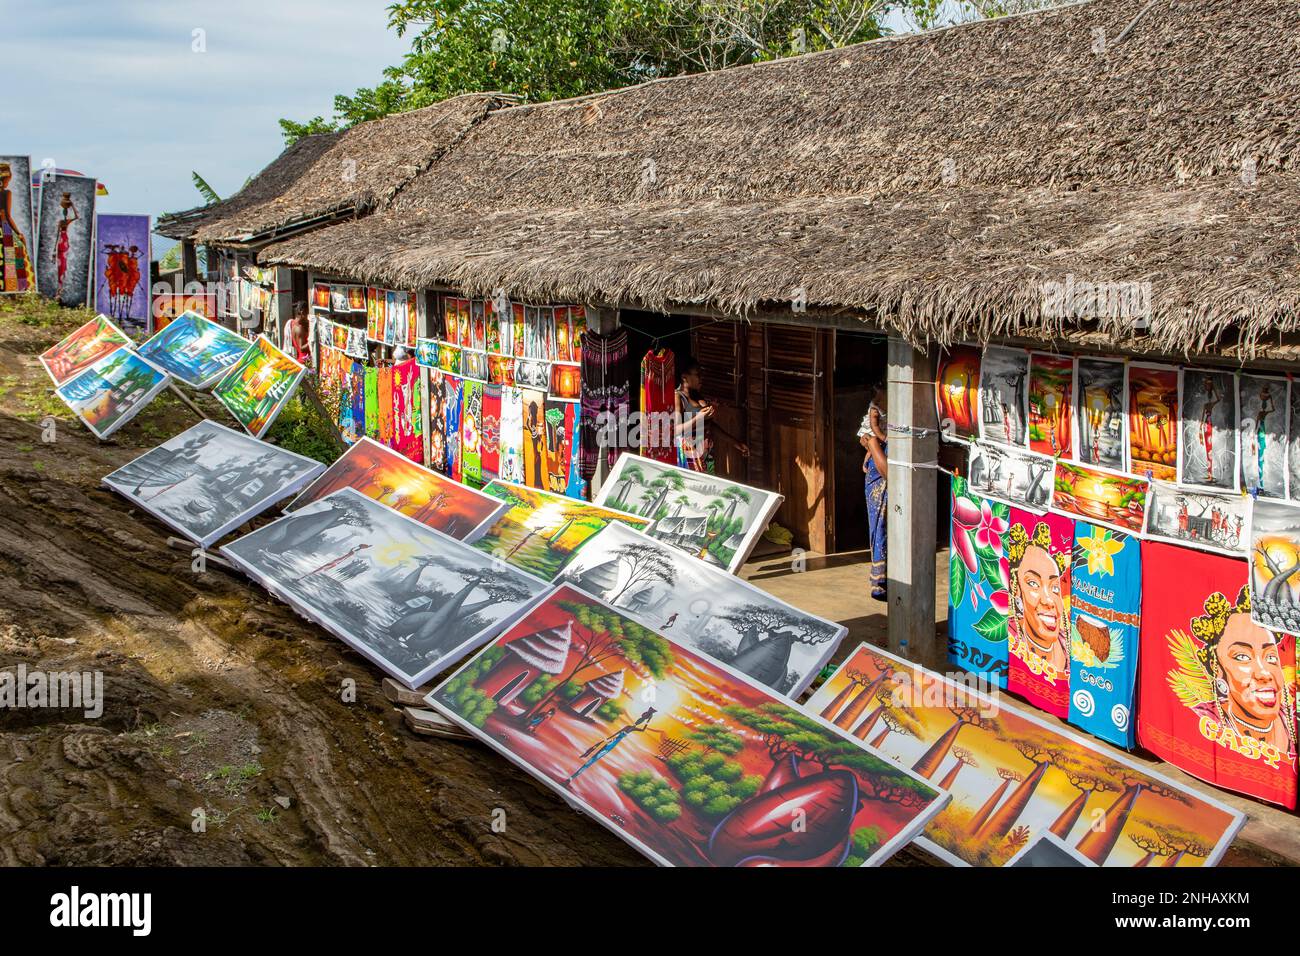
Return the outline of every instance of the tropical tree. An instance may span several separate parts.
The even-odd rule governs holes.
[[[620,546],[612,552],[613,559],[621,565],[625,565],[628,571],[627,579],[622,587],[608,599],[610,604],[616,604],[629,590],[653,580],[657,580],[671,587],[676,581],[676,567],[670,558],[657,546],[645,544],[629,544]]]
[[[1073,786],[1080,792],[1058,817],[1050,829],[1051,833],[1063,839],[1067,838],[1082,814],[1087,802],[1093,793],[1115,789],[1106,780],[1100,777],[1076,771],[1064,766],[1063,771]]]
[[[644,469],[639,464],[631,463],[623,467],[619,475],[619,485],[613,501],[616,507],[626,510],[628,494],[633,486],[643,486],[646,481]]]
[[[957,778],[960,771],[966,766],[979,766],[978,762],[971,750],[961,747],[954,747],[952,753],[955,761],[952,767],[939,784],[941,789],[950,790]]]
[[[982,835],[993,837],[1005,836],[1018,821],[1048,769],[1055,765],[1060,759],[1060,754],[1034,741],[1022,740],[1014,743],[1015,748],[1023,757],[1034,765],[1033,769],[1022,781],[1003,806],[985,823]]]
[[[685,734],[686,738],[704,747],[706,752],[716,751],[733,757],[744,748],[744,739],[725,725],[716,723],[711,723]]]

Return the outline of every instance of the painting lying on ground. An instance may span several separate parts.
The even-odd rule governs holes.
[[[1263,628],[1300,636],[1300,505],[1256,497],[1250,504],[1248,527],[1250,564],[1251,610],[1251,619]]]
[[[400,453],[364,436],[297,497],[286,510],[296,510],[344,488],[351,488],[427,526],[459,540],[467,540],[501,512],[503,505],[499,499],[470,488],[414,463]]]
[[[1288,432],[1289,380],[1282,378],[1241,374],[1237,377],[1238,389],[1238,432],[1240,444],[1241,489],[1261,497],[1285,498],[1288,463]]]
[[[1143,747],[1186,772],[1215,785],[1294,809],[1297,798],[1296,673],[1294,636],[1261,626],[1254,617],[1250,562],[1152,541],[1142,542],[1142,580],[1143,600],[1140,644],[1138,740]]]
[[[587,542],[563,571],[560,578],[599,598],[652,629],[697,652],[707,654],[775,691],[797,697],[835,652],[847,628],[796,608],[718,568],[704,565],[620,523],[611,523]]]
[[[269,591],[413,689],[495,636],[546,590],[546,583],[501,563],[348,487],[299,509],[221,548],[221,553]]]
[[[972,442],[969,449],[968,470],[970,489],[974,493],[1006,504],[1043,512],[1051,507],[1054,485],[1053,458],[1000,445]]]
[[[29,156],[0,156],[0,294],[27,293],[37,288],[36,270],[37,236],[34,227],[33,192],[31,184],[31,162]]]
[[[1076,408],[1075,459],[1085,464],[1122,471],[1125,467],[1126,432],[1125,421],[1125,364],[1121,361],[1100,359],[1080,358],[1077,363],[1075,395]]]
[[[206,388],[215,382],[248,351],[252,343],[228,328],[195,312],[185,312],[147,340],[139,348],[140,354],[172,375],[181,382],[194,388]]]
[[[189,539],[204,548],[301,487],[324,469],[324,465],[206,419],[103,478],[104,484]]]
[[[649,520],[561,495],[493,479],[482,491],[505,503],[506,509],[474,537],[474,546],[486,553],[551,582],[587,541],[611,523],[617,522],[641,530],[649,524]]]
[[[1130,363],[1128,375],[1128,398],[1129,470],[1135,475],[1168,481],[1176,481],[1178,440],[1180,427],[1179,406],[1179,375],[1178,368]]]
[[[1170,483],[1152,481],[1148,499],[1144,537],[1163,540],[1202,550],[1237,556],[1244,556],[1248,497],[1234,491],[1221,493],[1201,492]]]
[[[216,384],[213,393],[249,433],[256,437],[264,435],[295,391],[305,371],[302,365],[276,347],[263,335],[259,335],[252,345]]]
[[[1034,452],[1052,457],[1071,454],[1072,449],[1072,434],[1074,371],[1074,361],[1070,356],[1031,352],[1028,403],[1029,449]]]
[[[1238,487],[1237,464],[1237,394],[1235,376],[1228,372],[1183,368],[1181,372],[1182,380],[1181,433],[1178,445],[1178,467],[1179,483],[1211,489],[1234,490]]]
[[[744,563],[784,496],[700,472],[696,472],[631,454],[623,454],[607,478],[595,503],[651,519],[645,533],[684,553],[733,572]]]
[[[40,360],[56,386],[68,381],[103,357],[122,347],[132,345],[131,339],[107,317],[99,315],[71,333],[58,343],[40,355]]]
[[[98,438],[106,439],[140,412],[170,382],[167,373],[151,364],[129,349],[122,347],[104,357],[56,389],[56,393]]]
[[[96,310],[107,315],[132,332],[145,333],[149,327],[151,304],[149,284],[150,276],[150,217],[146,215],[118,215],[100,214],[97,219],[95,234],[94,297]]]
[[[881,753],[952,793],[952,801],[926,828],[918,844],[953,865],[1002,866],[1044,833],[1051,833],[1094,864],[1102,866],[1200,866],[1216,864],[1245,820],[1241,813],[1179,785],[1128,760],[970,686],[930,671],[863,643],[803,707],[877,748]]]
[[[984,351],[979,382],[980,416],[980,436],[983,440],[1018,447],[1025,447],[1028,435],[1028,388],[1029,354],[1023,350],[989,347]]]
[[[980,350],[973,346],[956,346],[941,357],[936,380],[937,410],[941,438],[954,441],[964,441],[978,436],[978,393],[980,373]]]
[[[429,696],[428,702],[658,863],[679,866],[877,866],[907,842],[948,800],[931,784],[739,675],[642,626],[607,605],[571,588],[560,587]]]
[[[1125,532],[1140,533],[1144,527],[1149,483],[1146,479],[1101,469],[1069,464],[1058,460],[1056,464],[1052,506],[1055,510]]]
[[[89,177],[58,173],[45,176],[41,186],[37,267],[38,288],[41,295],[69,307],[89,306],[92,296],[91,278],[95,216],[96,179]]]

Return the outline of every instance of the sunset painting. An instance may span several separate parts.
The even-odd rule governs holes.
[[[694,654],[570,586],[558,588],[430,695],[428,702],[660,864],[686,866],[873,866],[888,858],[946,804],[948,796],[901,765],[882,758],[864,744],[723,667]]]

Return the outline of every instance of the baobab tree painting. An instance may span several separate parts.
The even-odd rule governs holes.
[[[640,530],[650,524],[649,520],[554,493],[496,480],[484,486],[483,492],[505,503],[505,509],[475,534],[472,542],[476,548],[551,582],[585,543],[610,523],[619,522]]]
[[[757,682],[791,696],[802,692],[838,647],[846,628],[795,608],[731,574],[692,559],[620,522],[613,522],[586,541],[558,577],[618,608],[625,614],[681,644],[720,660]]]
[[[546,588],[545,582],[502,564],[351,489],[344,489],[295,511],[223,547],[221,552],[243,571],[293,607],[413,688],[498,633]]]
[[[707,473],[695,472],[632,454],[623,454],[593,503],[637,514],[651,521],[646,533],[682,553],[733,573],[744,562],[784,496],[730,481]]]
[[[1214,865],[1244,821],[1243,814],[1143,769],[1106,745],[1057,729],[1028,711],[1021,711],[954,680],[934,674],[874,647],[862,644],[804,705],[805,710],[835,720],[875,682],[885,677],[874,694],[884,708],[869,742],[886,756],[948,790],[954,799],[927,827],[919,844],[953,865],[1001,866],[1047,833],[1081,859],[1100,866],[1154,866],[1148,855],[1161,829],[1178,833],[1179,865]]]
[[[768,689],[648,629],[615,608],[570,586],[562,585],[432,693],[430,703],[660,864],[691,866],[854,866],[879,864],[915,835],[947,800],[938,788],[815,716],[806,715]],[[566,687],[592,687],[617,674],[619,715],[602,719],[584,707],[582,692],[569,697]]]
[[[412,462],[403,455],[369,438],[361,438],[342,456],[298,496],[286,510],[295,510],[344,488],[351,488],[427,526],[459,540],[466,540],[503,511],[504,505],[500,499],[471,488]]]

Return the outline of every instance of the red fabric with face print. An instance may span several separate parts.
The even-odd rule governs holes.
[[[1009,561],[1012,592],[1011,617],[1008,630],[1009,644],[1008,689],[1047,712],[1064,719],[1068,716],[1069,692],[1069,624],[1070,564],[1073,546],[1074,520],[1057,514],[1038,514],[1013,507],[1010,512],[1011,527],[1004,543]]]

